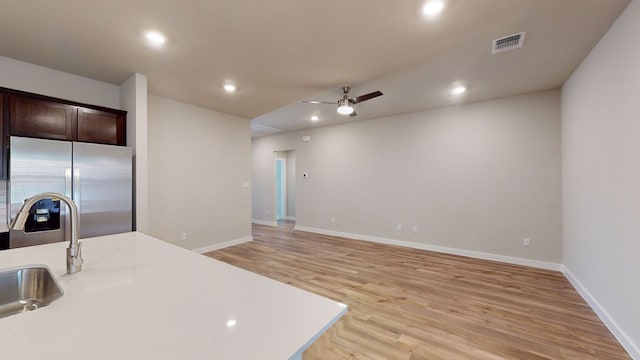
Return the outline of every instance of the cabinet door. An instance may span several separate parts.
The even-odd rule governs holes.
[[[11,135],[62,140],[73,140],[75,133],[77,114],[77,110],[76,106],[41,99],[15,95],[10,95],[10,131]]]
[[[126,145],[126,137],[125,130],[126,126],[125,119],[125,115],[80,107],[78,109],[78,124],[77,141],[117,145]]]

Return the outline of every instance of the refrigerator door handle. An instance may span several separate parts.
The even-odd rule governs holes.
[[[82,210],[80,210],[81,204],[81,197],[80,182],[81,178],[80,169],[79,167],[74,167],[73,170],[73,199],[79,212]]]
[[[71,225],[70,218],[67,214],[68,212],[67,207],[61,204],[60,209],[60,216],[63,221],[64,225],[64,239],[66,240],[70,239],[70,234],[69,230]],[[72,198],[73,196],[72,171],[72,168],[65,168],[65,195]]]
[[[72,190],[72,169],[70,168],[66,168],[65,171],[65,195],[71,198],[73,197]]]

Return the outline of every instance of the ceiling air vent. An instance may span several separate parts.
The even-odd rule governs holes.
[[[492,54],[494,54],[519,48],[523,46],[525,36],[526,32],[519,33],[493,40],[492,45]]]

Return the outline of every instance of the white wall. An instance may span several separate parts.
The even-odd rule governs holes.
[[[120,98],[123,109],[128,111],[127,115],[126,140],[127,145],[133,148],[134,172],[134,192],[133,196],[134,206],[134,229],[141,232],[148,233],[148,218],[149,214],[148,203],[148,147],[147,80],[146,76],[136,73],[121,85],[120,90]]]
[[[249,183],[251,175],[251,132],[249,120],[220,113],[156,96],[150,95],[148,99],[149,188],[149,233],[156,237],[190,249],[208,248],[222,243],[250,238],[251,234],[250,214],[251,204],[251,189],[243,187],[243,183]],[[187,232],[187,241],[181,241],[182,232]],[[270,163],[274,164],[272,151]]]
[[[640,81],[640,42],[632,40],[640,33],[640,1],[633,1],[562,88],[563,195],[564,239],[564,261],[570,278],[588,299],[626,348],[636,359],[640,359],[640,110],[638,85]]]
[[[273,207],[273,150],[295,149],[297,178],[297,226],[451,248],[528,259],[557,264],[561,261],[560,148],[560,94],[558,90],[549,91],[429,111],[327,127],[287,134],[258,138],[253,141],[253,219],[273,221],[272,214],[267,214]],[[533,246],[522,247],[522,238],[531,238]],[[302,142],[302,135],[311,135],[311,142]],[[309,179],[302,179],[302,172],[309,172]],[[418,225],[418,234],[412,233],[411,228]],[[402,224],[402,231],[395,231],[396,224]]]
[[[86,104],[97,105],[111,108],[120,109],[120,90],[118,86],[32,64],[0,56],[0,87],[9,88],[78,102]]]
[[[271,223],[275,222],[275,201],[274,196],[275,186],[274,151],[281,151],[278,143],[264,142],[273,138],[271,137],[252,140],[252,153],[251,157],[252,177],[252,221],[263,221],[267,223]]]

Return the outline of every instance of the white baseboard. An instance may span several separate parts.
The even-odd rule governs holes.
[[[229,247],[253,241],[253,236],[248,236],[250,237],[246,237],[217,244],[215,244],[208,246],[192,250],[195,252],[202,254],[213,251],[218,250]]]
[[[277,226],[277,222],[275,221],[269,221],[254,219],[252,219],[252,223],[260,225],[275,226]]]
[[[400,240],[389,239],[357,234],[340,232],[329,230],[300,226],[295,225],[295,229],[297,230],[327,235],[374,242],[385,244],[443,253],[501,262],[558,271],[564,270],[562,264],[522,258],[494,254],[475,251],[439,246],[418,243]]]
[[[640,360],[640,344],[635,344],[632,340],[611,317],[605,309],[591,294],[587,289],[566,266],[563,266],[563,272],[565,276],[581,296],[588,304],[616,338],[633,359]]]
[[[296,217],[294,216],[287,216],[286,215],[285,220],[296,221]]]

